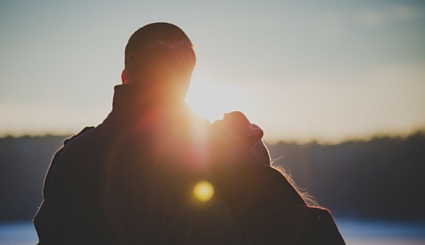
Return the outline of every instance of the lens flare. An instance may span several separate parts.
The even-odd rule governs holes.
[[[214,188],[212,184],[206,181],[200,181],[202,182],[197,183],[194,188],[193,190],[193,194],[196,198],[198,200],[202,202],[206,202],[210,200],[213,197],[214,193]]]

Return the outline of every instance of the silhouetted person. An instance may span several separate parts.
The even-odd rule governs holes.
[[[328,210],[309,208],[297,192],[280,173],[270,167],[268,152],[261,140],[263,133],[259,127],[250,123],[242,113],[236,112],[225,115],[224,119],[211,125],[208,121],[195,115],[184,101],[196,59],[191,42],[182,30],[169,23],[154,23],[141,28],[132,35],[125,49],[125,68],[122,74],[122,84],[115,87],[113,109],[104,122],[96,127],[86,128],[77,135],[65,140],[64,145],[54,156],[44,183],[44,200],[34,220],[40,245],[57,244],[344,244]],[[194,189],[200,183],[207,183],[200,192],[201,197],[194,195]]]

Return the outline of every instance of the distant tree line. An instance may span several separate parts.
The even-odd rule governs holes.
[[[303,145],[283,142],[273,145],[269,145],[270,152],[273,159],[281,158],[273,164],[277,166],[284,166],[291,174],[297,185],[315,197],[320,206],[329,208],[334,215],[339,216],[357,218],[370,218],[425,221],[425,212],[423,206],[425,199],[425,135],[422,131],[404,138],[398,137],[376,137],[369,141],[349,141],[334,145],[322,145],[315,143],[311,143]]]
[[[334,145],[325,145],[314,143],[303,144],[283,142],[272,145],[268,145],[273,159],[279,159],[274,162],[275,166],[286,168],[291,174],[297,185],[315,197],[319,204],[330,209],[333,214],[338,217],[370,218],[425,221],[425,213],[422,207],[425,200],[425,177],[425,133],[418,132],[407,137],[384,137],[374,138],[369,141],[349,141]],[[45,174],[54,153],[62,144],[66,136],[54,136],[32,137],[27,136],[18,138],[8,137],[0,139],[0,220],[25,220],[32,219],[42,199],[42,186]]]
[[[42,200],[42,186],[46,172],[53,154],[61,145],[65,137],[63,136],[55,136],[33,137],[26,136],[19,138],[8,137],[0,139],[0,220],[32,219],[38,207]]]

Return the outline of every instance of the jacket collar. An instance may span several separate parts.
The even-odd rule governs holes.
[[[188,105],[183,101],[165,94],[155,93],[142,86],[127,84],[125,85],[118,85],[114,87],[113,109],[104,122],[109,122],[111,121],[119,123],[126,123],[125,121],[131,122],[149,114],[159,114],[157,113],[165,114],[171,117],[179,115],[186,115],[190,109]]]

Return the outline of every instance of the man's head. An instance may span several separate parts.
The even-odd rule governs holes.
[[[168,23],[151,23],[139,29],[131,36],[125,49],[125,68],[122,75],[123,84],[137,84],[153,90],[158,91],[174,93],[178,96],[184,96],[188,89],[192,72],[196,62],[196,59],[191,42],[184,32],[176,26]]]

